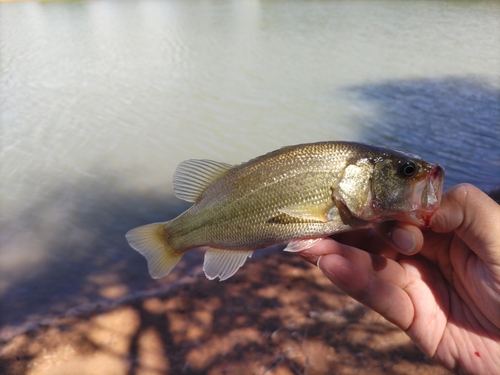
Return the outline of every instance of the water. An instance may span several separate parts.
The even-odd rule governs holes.
[[[207,158],[235,164],[287,144],[340,139],[380,143],[402,148],[443,164],[447,170],[446,187],[469,181],[488,191],[500,183],[500,3],[493,1],[414,1],[410,2],[376,1],[285,2],[275,1],[146,1],[104,2],[0,3],[0,270],[1,326],[9,327],[52,314],[62,314],[74,306],[121,298],[141,290],[152,290],[198,270],[202,255],[194,252],[171,278],[161,281],[150,280],[143,258],[128,247],[123,236],[128,229],[141,224],[173,218],[188,206],[172,197],[171,179],[176,165],[186,158]]]

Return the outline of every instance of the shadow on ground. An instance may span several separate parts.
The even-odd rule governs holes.
[[[447,372],[432,363],[409,341],[404,333],[335,289],[317,270],[296,257],[283,255],[272,251],[260,257],[258,262],[250,262],[228,282],[220,283],[207,280],[201,274],[169,290],[148,296],[138,296],[105,310],[98,309],[71,316],[64,316],[11,339],[2,350],[2,374],[92,374],[97,367],[101,373],[137,375],[144,374],[316,374],[348,373],[373,374],[428,373],[443,374]]]

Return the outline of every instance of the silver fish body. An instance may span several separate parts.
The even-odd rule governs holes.
[[[152,224],[132,229],[126,236],[131,246],[146,257],[151,275],[156,278],[167,275],[187,250],[202,246],[210,247],[205,256],[204,269],[207,277],[225,279],[233,275],[254,250],[289,241],[286,251],[299,251],[332,234],[366,227],[385,220],[399,220],[425,226],[439,206],[445,169],[436,164],[427,163],[417,156],[388,148],[349,142],[322,142],[285,147],[236,166],[207,160],[189,160],[180,164],[174,175],[174,191],[179,198],[194,202],[193,207],[169,222]]]

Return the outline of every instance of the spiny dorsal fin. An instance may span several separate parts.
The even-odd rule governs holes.
[[[233,166],[229,164],[203,159],[190,159],[179,164],[174,174],[173,184],[175,195],[180,199],[190,202],[195,202],[204,190],[213,182],[229,170],[233,168]]]
[[[212,280],[219,276],[221,282],[225,280],[233,275],[245,262],[248,257],[252,257],[253,251],[227,250],[209,248],[205,254],[203,269],[207,278]]]

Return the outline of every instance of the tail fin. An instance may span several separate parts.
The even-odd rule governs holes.
[[[154,223],[134,228],[126,233],[126,238],[130,246],[136,250],[144,256],[148,263],[148,268],[151,276],[156,279],[168,275],[175,266],[180,260],[184,252],[178,251],[171,247],[167,242],[165,234],[165,223]]]

